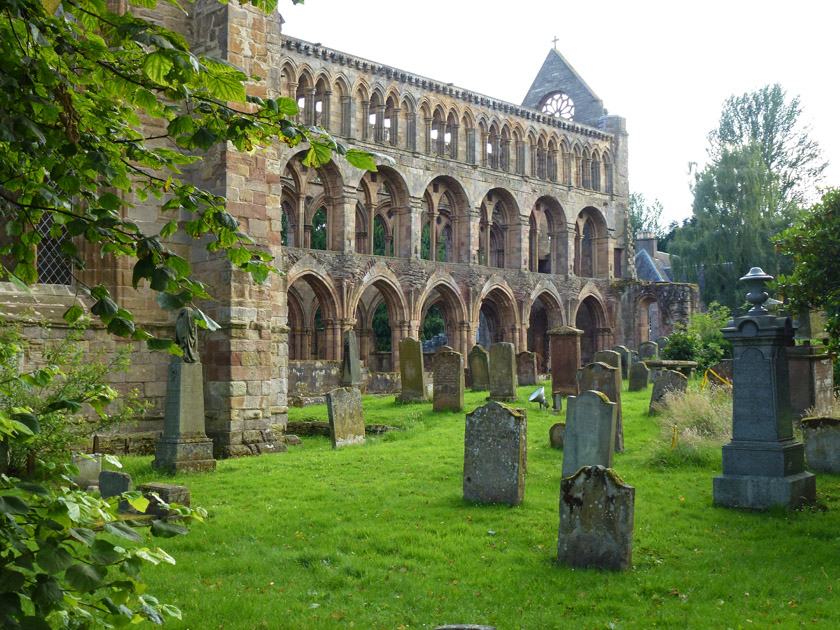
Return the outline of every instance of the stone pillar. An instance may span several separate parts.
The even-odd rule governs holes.
[[[833,360],[824,347],[805,345],[787,348],[791,391],[791,409],[793,418],[800,419],[806,416],[805,409],[816,409],[813,415],[818,416],[830,414],[833,401]]]
[[[369,132],[369,112],[370,102],[367,100],[362,100],[362,127],[361,134],[356,135],[360,135],[362,140],[368,140],[370,135]]]
[[[432,154],[432,140],[431,136],[432,118],[425,118],[424,122],[425,154]]]
[[[428,214],[429,218],[430,234],[430,260],[433,262],[437,262],[437,238],[436,221],[438,214],[434,210],[430,210]]]
[[[321,118],[322,123],[321,126],[328,131],[329,131],[336,126],[332,124],[331,117],[331,99],[332,91],[326,90],[323,96]]]
[[[762,305],[768,298],[763,285],[772,278],[755,266],[742,279],[750,289],[746,299],[755,306],[745,316],[732,319],[723,330],[723,336],[733,345],[733,437],[731,442],[723,447],[723,473],[714,478],[714,502],[722,506],[761,509],[776,505],[795,507],[802,503],[815,500],[816,488],[814,475],[804,471],[804,446],[794,438],[790,409],[790,397],[787,348],[792,343],[794,332],[790,317],[774,317]]]
[[[451,126],[450,155],[451,158],[456,160],[458,159],[459,149],[458,136],[459,138],[459,128],[460,126],[456,124]]]
[[[378,143],[384,143],[384,117],[385,105],[377,105],[375,112],[375,141]]]
[[[355,223],[356,205],[358,201],[355,189],[345,186],[340,196],[329,199],[328,207],[331,209],[327,234],[329,241],[327,245],[328,249],[345,253],[355,253]]]
[[[407,115],[407,148],[412,151],[416,151],[417,149],[416,114],[412,112]]]
[[[584,331],[568,326],[553,329],[548,332],[550,340],[551,368],[552,394],[555,409],[560,409],[560,402],[559,397],[579,394],[577,371],[580,367],[580,338]]]
[[[315,93],[316,91],[314,87],[306,88],[304,111],[304,117],[307,125],[315,125]]]
[[[397,108],[393,108],[390,119],[389,141],[392,146],[399,146],[399,122],[401,109]]]
[[[353,115],[352,110],[352,100],[350,96],[341,96],[341,134],[346,137],[350,137],[352,134],[352,128],[351,124]]]

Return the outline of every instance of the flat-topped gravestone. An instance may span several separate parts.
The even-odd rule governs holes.
[[[433,407],[435,411],[449,410],[459,412],[463,409],[464,401],[464,360],[463,355],[447,347],[443,347],[436,350],[433,380]]]
[[[525,409],[517,409],[492,401],[466,415],[463,484],[463,496],[465,500],[486,503],[497,503],[515,506],[522,502],[524,495],[524,486],[527,452],[527,421]]]
[[[610,570],[623,570],[631,567],[634,514],[635,488],[628,485],[612,470],[601,466],[588,466],[580,469],[574,476],[562,479],[561,486],[558,544],[558,561],[565,565],[580,568],[594,568]]]
[[[622,378],[627,380],[632,363],[632,358],[631,351],[626,346],[620,345],[612,347],[612,350],[618,353],[621,358]]]
[[[517,378],[519,386],[535,386],[537,383],[537,354],[534,352],[524,351],[516,355]]]
[[[354,330],[349,330],[344,333],[343,339],[342,369],[339,383],[343,387],[357,387],[362,391],[364,384],[361,373],[358,344],[356,334]]]
[[[763,305],[768,297],[763,285],[772,278],[755,266],[741,279],[751,289],[746,298],[753,306],[746,315],[729,321],[723,331],[723,337],[733,345],[733,422],[732,441],[723,447],[722,474],[714,478],[713,497],[716,504],[727,506],[760,509],[777,505],[793,507],[816,500],[815,475],[805,472],[805,447],[794,438],[791,414],[787,349],[792,344],[794,333],[791,318],[773,316]]]
[[[576,395],[580,392],[576,375],[581,362],[580,338],[583,333],[582,330],[567,326],[553,329],[548,332],[550,340],[552,392],[552,398],[556,402],[560,396]],[[554,408],[559,409],[556,403]]]
[[[427,402],[427,386],[423,363],[422,343],[416,339],[408,337],[399,341],[399,351],[401,382],[401,392],[396,398],[397,402]]]
[[[617,407],[615,448],[616,452],[624,452],[623,429],[623,421],[621,401],[621,381],[619,368],[598,362],[588,364],[582,369],[580,377],[580,385],[581,391],[594,390],[604,393],[610,401],[616,403]]]
[[[490,345],[490,393],[488,400],[511,401],[516,399],[516,389],[517,385],[514,347],[512,343],[503,342]]]
[[[630,370],[628,384],[628,389],[632,392],[644,390],[649,386],[650,380],[650,371],[644,362],[633,364]]]
[[[805,448],[807,467],[812,470],[840,474],[840,418],[823,416],[825,417],[811,417],[802,419],[801,423]]]
[[[102,470],[99,476],[99,486],[101,497],[104,499],[120,495],[133,489],[132,479],[130,474],[116,471]],[[132,511],[128,502],[120,499],[117,510],[121,513],[126,513]]]
[[[603,350],[595,353],[593,360],[593,362],[601,362],[616,368],[620,371],[620,378],[626,378],[626,373],[622,369],[622,362],[620,353],[612,350]]]
[[[603,393],[596,391],[586,391],[575,397],[569,397],[567,401],[566,424],[562,470],[562,477],[572,476],[580,467],[599,465],[610,468],[613,462],[616,432],[615,427],[617,414],[616,403],[610,402]]]
[[[651,359],[655,359],[659,357],[659,345],[655,342],[647,341],[639,344],[638,350],[639,356],[641,360]]]
[[[329,419],[330,435],[333,448],[340,448],[345,446],[361,444],[365,444],[365,429],[360,391],[356,388],[336,388],[327,393],[326,398]]]
[[[469,368],[471,379],[471,391],[489,391],[490,387],[489,372],[489,355],[487,351],[479,345],[475,345],[470,352],[468,356]]]
[[[661,409],[663,405],[663,400],[667,392],[684,393],[687,389],[687,378],[681,373],[669,370],[661,370],[654,381],[649,408],[649,412],[653,413]]]
[[[563,448],[564,444],[566,427],[566,423],[562,422],[553,424],[550,429],[549,434],[550,444],[551,448]]]

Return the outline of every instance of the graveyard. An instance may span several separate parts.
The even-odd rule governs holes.
[[[614,453],[613,470],[636,491],[631,567],[619,572],[569,568],[558,563],[558,513],[563,452],[550,446],[549,429],[565,419],[566,403],[559,416],[526,400],[534,387],[519,387],[513,407],[527,408],[527,463],[523,501],[516,507],[475,503],[463,500],[465,414],[486,403],[487,392],[465,392],[463,412],[434,411],[431,403],[397,404],[392,397],[363,396],[365,424],[385,424],[402,430],[367,436],[365,444],[334,449],[328,436],[308,436],[284,454],[219,461],[214,473],[176,474],[165,481],[189,486],[193,504],[205,507],[211,516],[185,536],[166,540],[165,548],[178,562],[143,571],[151,593],[182,608],[183,621],[167,621],[170,628],[433,628],[442,624],[473,623],[508,628],[572,627],[589,628],[837,627],[840,622],[838,555],[840,520],[840,476],[821,473],[817,481],[817,503],[797,509],[741,510],[714,506],[712,480],[721,470],[721,440],[711,440],[692,456],[679,439],[675,446],[663,416],[648,414],[652,386],[633,392],[623,380],[624,453]],[[137,483],[162,479],[148,457],[127,457],[123,465]],[[290,421],[327,420],[326,404],[290,410]],[[693,378],[688,390],[699,390],[699,380]]]

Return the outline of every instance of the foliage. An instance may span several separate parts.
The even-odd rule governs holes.
[[[30,373],[21,373],[25,360],[32,360],[30,342],[22,333],[18,324],[6,322],[0,319],[0,343],[8,350],[0,354],[0,382],[5,384],[0,391],[0,406],[7,409],[16,408],[41,409],[38,419],[39,432],[27,440],[14,442],[8,451],[10,470],[18,474],[24,473],[29,454],[47,463],[56,463],[69,460],[71,447],[86,441],[89,435],[126,422],[142,413],[148,405],[139,400],[138,391],[132,391],[120,396],[108,383],[112,375],[129,370],[131,346],[124,346],[107,358],[104,352],[85,353],[82,344],[86,322],[81,321],[63,335],[47,340],[40,352],[39,368]],[[89,408],[96,414],[86,413]]]
[[[730,342],[724,339],[722,331],[732,317],[730,309],[715,302],[711,302],[705,312],[697,312],[692,315],[687,330],[695,333],[700,337],[701,343],[700,359],[698,362],[701,369],[712,366],[722,358],[731,356],[732,350]]]
[[[762,159],[767,168],[778,177],[780,198],[788,201],[801,202],[810,197],[828,164],[823,158],[818,142],[809,137],[810,128],[800,122],[801,108],[799,95],[788,99],[786,91],[778,83],[738,96],[733,95],[725,102],[718,127],[709,134],[709,156],[713,162],[720,162],[727,151],[753,144],[759,148]]]
[[[421,233],[421,258],[427,260],[432,260],[430,251],[431,247],[431,231],[430,224],[426,223],[423,227]],[[441,238],[438,242],[437,262],[446,262],[446,255],[445,244]]]
[[[427,312],[423,324],[423,329],[421,335],[421,341],[426,341],[431,339],[439,334],[444,333],[445,329],[443,317],[438,306],[435,304],[430,307]]]
[[[392,330],[389,323],[389,314],[387,309],[387,305],[383,302],[377,307],[372,320],[371,329],[373,330],[376,344],[376,350],[380,352],[390,352],[392,348]]]
[[[827,317],[826,325],[830,346],[835,353],[840,352],[840,189],[830,188],[824,194],[820,202],[798,216],[794,223],[777,238],[776,245],[785,254],[791,257],[795,263],[791,273],[778,277],[777,288],[783,298],[789,300],[794,311],[809,309],[824,309]]]
[[[393,238],[389,243],[386,239],[383,219],[376,217],[373,222],[373,252],[375,255],[386,256],[393,256]]]
[[[723,344],[713,340],[704,341],[696,331],[684,327],[675,329],[668,337],[668,343],[662,351],[662,358],[670,360],[693,361],[698,362],[698,369],[702,371],[718,362],[724,357],[728,344]]]
[[[652,232],[657,239],[662,239],[665,235],[665,230],[661,223],[663,213],[664,209],[659,199],[655,199],[649,204],[642,193],[631,193],[628,211],[633,233],[637,239],[640,232]]]
[[[312,226],[310,234],[310,249],[327,250],[327,218],[325,209],[322,207],[315,212],[312,219]]]
[[[164,308],[175,310],[197,298],[209,298],[206,286],[190,277],[190,263],[166,246],[169,238],[181,231],[193,240],[203,236],[208,251],[225,254],[231,263],[262,283],[272,269],[270,256],[239,230],[239,221],[225,210],[225,199],[180,178],[212,146],[230,142],[238,151],[254,151],[277,140],[293,147],[309,141],[304,165],[320,166],[337,152],[358,168],[376,170],[372,155],[340,145],[323,130],[299,125],[290,120],[299,110],[293,98],[264,99],[247,94],[246,83],[256,79],[226,61],[191,52],[184,37],[129,11],[114,13],[101,1],[47,0],[5,0],[0,21],[0,185],[0,221],[8,238],[0,242],[0,276],[22,286],[38,282],[37,249],[41,237],[35,227],[46,221],[53,237],[68,236],[61,248],[77,269],[84,269],[85,258],[78,245],[81,239],[94,245],[101,253],[134,258],[133,285],[147,281]],[[114,334],[148,340],[153,348],[181,352],[172,342],[135,329],[132,313],[116,304],[104,285],[89,288],[76,284],[94,300],[91,310]],[[146,202],[158,205],[166,223],[157,234],[132,221],[126,209]],[[255,6],[273,12],[277,0],[251,0]],[[82,315],[83,309],[74,305],[64,316],[72,322]],[[134,0],[134,5],[153,11],[156,0]],[[213,322],[197,310],[198,324],[213,327]]]

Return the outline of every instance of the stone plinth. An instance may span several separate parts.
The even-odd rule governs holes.
[[[580,338],[584,331],[571,327],[561,327],[548,331],[550,338],[552,394],[558,394],[562,396],[576,396],[579,392],[577,373],[581,362]]]
[[[136,489],[150,502],[144,514],[161,517],[165,517],[169,515],[171,509],[167,505],[175,504],[190,507],[191,503],[191,495],[189,489],[185,486],[155,482],[149,482],[138,485]]]
[[[580,469],[575,475],[561,480],[560,512],[558,542],[558,561],[564,565],[581,568],[596,568],[610,570],[623,570],[631,567],[634,514],[635,488],[628,485],[612,470],[601,466],[589,466]]]
[[[809,417],[802,420],[801,424],[804,438],[807,467],[812,470],[840,474],[840,418],[834,417]]]
[[[519,386],[535,386],[537,383],[537,356],[535,352],[524,351],[516,355],[517,378]]]
[[[490,345],[490,394],[487,400],[510,401],[515,400],[517,396],[516,389],[517,385],[516,366],[514,347],[512,343],[503,342]]]
[[[185,363],[176,357],[169,365],[164,418],[164,428],[162,437],[156,443],[153,466],[172,472],[194,472],[215,470],[216,462],[213,456],[213,443],[205,434],[204,393],[201,362]]]
[[[525,409],[517,409],[492,401],[466,415],[463,484],[463,496],[465,500],[486,503],[497,503],[515,506],[523,502],[527,449],[527,418]]]
[[[487,351],[479,345],[475,345],[469,353],[468,358],[471,383],[471,391],[489,391],[490,387],[489,374],[489,355]]]
[[[731,320],[723,330],[724,337],[733,345],[733,437],[731,442],[723,447],[723,473],[714,479],[714,502],[723,506],[761,509],[776,505],[795,507],[804,502],[816,500],[815,476],[804,471],[804,446],[794,438],[790,409],[789,375],[786,348],[792,341],[794,332],[790,318],[773,316],[760,305],[768,298],[762,287],[771,277],[754,267],[743,279],[751,289],[747,298],[754,306],[747,315]]]
[[[615,428],[617,415],[616,404],[609,401],[603,393],[595,391],[587,391],[577,396],[568,398],[562,469],[562,477],[569,477],[582,467],[600,465],[608,468],[612,467],[615,447]]]
[[[345,446],[363,444],[365,443],[365,428],[360,390],[356,388],[337,388],[327,394],[326,399],[329,421],[330,435],[333,448],[340,448]]]
[[[423,361],[422,343],[416,339],[409,337],[399,341],[399,349],[401,384],[401,392],[396,398],[397,402],[424,402],[428,401],[426,377],[424,370]]]
[[[829,413],[833,405],[833,360],[824,347],[804,346],[788,347],[786,351],[788,356],[791,398],[791,411],[794,419],[800,419],[809,414],[805,410],[811,410],[812,414],[816,416]]]

